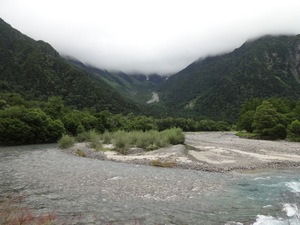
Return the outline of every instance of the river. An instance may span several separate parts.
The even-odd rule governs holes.
[[[239,173],[235,172],[223,174],[180,169],[169,169],[103,161],[92,159],[82,158],[67,154],[57,148],[57,145],[30,145],[32,146],[0,147],[0,198],[18,194],[24,196],[24,204],[30,206],[37,213],[53,211],[73,224],[196,224],[212,225],[223,224],[231,225],[252,224],[257,225],[264,224],[300,224],[295,213],[296,208],[300,206],[300,169],[287,169]]]

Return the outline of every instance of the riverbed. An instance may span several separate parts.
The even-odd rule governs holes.
[[[207,172],[176,168],[159,168],[147,166],[96,160],[74,156],[63,152],[54,145],[32,145],[34,146],[0,147],[0,195],[1,199],[18,194],[24,197],[22,204],[30,207],[37,213],[54,212],[71,224],[206,224],[296,224],[300,224],[295,213],[300,201],[300,169],[285,169],[267,170],[243,173],[234,172],[222,173]]]

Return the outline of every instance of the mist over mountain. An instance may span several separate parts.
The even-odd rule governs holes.
[[[120,113],[127,113],[131,112],[157,116],[190,117],[218,119],[232,121],[236,121],[241,106],[248,98],[270,98],[270,97],[295,99],[300,97],[300,35],[288,36],[266,36],[250,41],[245,42],[242,46],[229,53],[197,60],[181,71],[170,77],[163,77],[156,74],[149,75],[139,74],[129,74],[122,72],[108,71],[85,64],[71,57],[61,57],[57,51],[44,41],[35,41],[16,30],[0,19],[0,84],[1,92],[15,92],[30,100],[45,100],[50,96],[61,96],[67,104],[79,108],[92,107],[99,111],[104,110]],[[154,91],[159,100],[147,105]]]
[[[122,96],[101,79],[83,70],[73,66],[60,56],[58,52],[47,43],[42,41],[35,41],[25,35],[14,29],[0,18],[0,86],[1,92],[13,92],[20,93],[24,98],[32,100],[45,100],[50,96],[61,96],[66,103],[77,108],[93,107],[98,110],[109,110],[113,112],[130,112],[134,110],[138,111],[137,105]]]
[[[196,61],[183,70],[168,79],[161,87],[160,92],[163,96],[162,99],[166,102],[168,106],[180,111],[184,111],[187,113],[194,113],[199,116],[213,118],[225,118],[231,120],[235,120],[239,114],[239,110],[244,101],[250,98],[266,98],[273,97],[300,98],[300,35],[295,36],[265,36],[245,43],[240,47],[230,53],[222,55],[210,57]]]

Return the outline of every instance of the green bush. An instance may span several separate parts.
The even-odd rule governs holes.
[[[300,122],[298,120],[294,120],[288,127],[288,139],[292,141],[295,141],[300,142]]]
[[[257,134],[243,131],[239,131],[241,132],[236,133],[236,137],[237,136],[241,138],[252,139],[258,139],[258,135]]]
[[[129,147],[130,140],[129,140],[127,132],[123,131],[118,131],[113,134],[113,143],[117,151],[118,151],[123,154],[126,154]]]
[[[100,142],[101,138],[101,135],[99,134],[94,130],[88,130],[90,131],[85,131],[76,136],[76,141],[81,142],[89,142],[89,145],[90,147],[95,149],[98,150],[101,148],[102,148],[102,143]]]
[[[113,137],[111,133],[109,131],[105,130],[105,131],[102,135],[101,137],[104,144],[108,144],[112,142],[111,141]]]
[[[91,143],[90,146],[98,150],[102,147],[100,139],[101,139],[103,143],[107,144],[111,143],[115,145],[115,150],[125,155],[130,147],[135,147],[142,148],[146,150],[153,150],[170,145],[180,144],[184,144],[184,134],[180,128],[173,128],[160,132],[155,130],[145,131],[133,131],[129,132],[123,131],[117,131],[113,133],[106,131],[101,136],[94,131],[84,132],[76,138],[79,141],[87,141]]]
[[[69,148],[73,146],[75,143],[75,138],[71,136],[67,135],[63,135],[60,139],[58,143],[59,143],[59,147],[63,149]]]
[[[173,128],[160,132],[155,130],[145,131],[134,131],[130,132],[122,131],[117,131],[113,133],[109,133],[108,131],[101,135],[94,130],[87,131],[81,133],[76,137],[76,141],[83,142],[89,142],[90,146],[96,150],[102,150],[102,142],[107,144],[111,143],[114,144],[115,150],[123,154],[127,154],[128,149],[131,147],[135,147],[142,148],[149,151],[168,146],[169,145],[184,144],[184,134],[180,128]],[[68,135],[64,135],[59,141],[60,148],[68,148],[74,145],[75,141],[75,138]]]
[[[162,135],[166,138],[168,143],[174,145],[179,144],[183,144],[185,140],[185,137],[183,133],[181,128],[172,128],[167,130],[166,130],[162,132]]]

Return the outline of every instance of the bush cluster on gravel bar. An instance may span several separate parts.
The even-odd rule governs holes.
[[[114,144],[116,150],[123,154],[126,154],[128,149],[132,147],[142,148],[148,151],[154,150],[160,148],[165,147],[169,145],[183,144],[185,139],[182,130],[179,128],[172,128],[161,132],[153,130],[147,131],[131,131],[133,132],[118,131],[111,134],[111,143]]]
[[[88,142],[90,147],[98,151],[103,149],[103,144],[113,144],[115,150],[123,154],[126,154],[129,148],[141,148],[149,151],[168,146],[170,145],[183,144],[185,140],[184,134],[181,128],[172,128],[160,132],[155,130],[145,131],[130,131],[130,132],[119,130],[121,131],[111,132],[106,131],[102,134],[98,133],[94,130],[86,131],[79,134],[76,138],[77,142]],[[59,140],[59,146],[62,148],[67,148],[72,147],[75,141],[75,138],[65,135]]]

